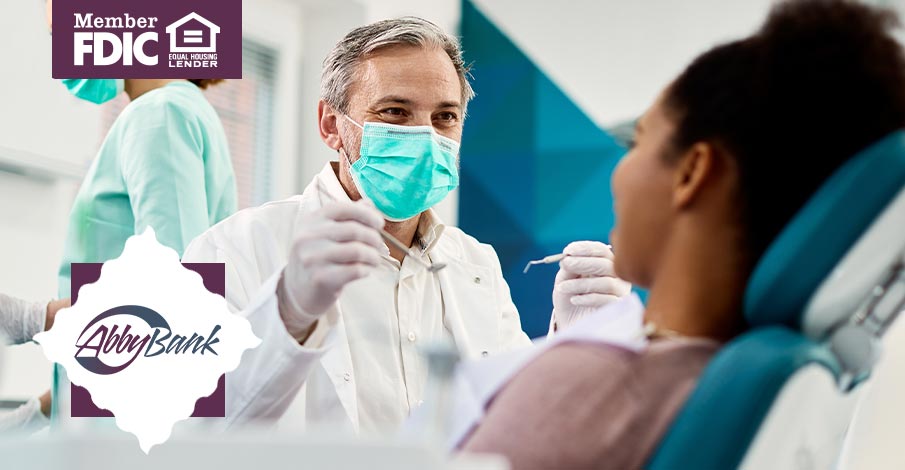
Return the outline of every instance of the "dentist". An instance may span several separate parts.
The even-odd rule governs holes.
[[[318,111],[320,138],[337,153],[338,161],[328,162],[301,195],[239,212],[203,233],[187,247],[183,262],[222,262],[226,264],[227,300],[232,309],[245,315],[264,344],[244,355],[241,365],[227,377],[227,423],[233,425],[255,420],[280,420],[283,425],[340,424],[359,432],[393,431],[422,401],[428,368],[417,347],[440,338],[452,341],[463,357],[482,357],[530,345],[492,246],[482,244],[457,228],[444,225],[431,208],[458,185],[458,157],[466,106],[473,94],[457,40],[426,20],[409,17],[379,22],[352,30],[325,59]],[[614,277],[611,251],[600,242],[577,242],[569,246],[555,285],[552,329],[565,327],[584,312],[628,294],[630,285]],[[380,238],[383,227],[427,263],[443,263],[447,267],[435,273]]]

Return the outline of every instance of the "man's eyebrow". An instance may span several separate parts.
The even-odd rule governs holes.
[[[372,106],[377,106],[392,103],[406,105],[412,105],[414,101],[397,95],[387,95],[375,101]],[[454,108],[461,109],[461,105],[459,101],[442,101],[436,106],[439,108]]]
[[[450,107],[455,108],[460,108],[462,107],[459,101],[444,101],[439,104],[438,108],[448,108]]]
[[[406,105],[412,105],[412,100],[396,95],[387,95],[375,101],[374,106],[378,105],[392,103],[396,103]]]

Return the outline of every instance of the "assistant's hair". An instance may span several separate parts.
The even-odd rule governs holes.
[[[189,81],[197,86],[202,90],[206,89],[210,86],[215,85],[221,83],[225,81],[225,79],[189,79]]]
[[[744,229],[750,263],[754,263],[780,231],[823,182],[851,156],[892,131],[905,127],[905,55],[890,31],[900,24],[894,12],[844,0],[795,0],[775,5],[762,28],[754,36],[717,47],[697,58],[670,86],[665,97],[666,110],[676,122],[673,156],[697,142],[708,141],[735,159],[739,168],[741,205],[740,220]]]
[[[449,57],[458,75],[462,91],[461,102],[464,109],[474,96],[474,92],[468,80],[469,68],[464,62],[459,41],[456,37],[449,35],[432,22],[416,17],[403,17],[380,21],[354,29],[341,39],[324,60],[321,81],[321,97],[332,107],[342,113],[347,113],[349,104],[349,90],[354,79],[357,66],[363,58],[383,48],[396,45],[407,45],[421,47],[436,47],[442,49]]]

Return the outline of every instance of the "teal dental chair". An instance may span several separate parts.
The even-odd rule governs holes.
[[[878,357],[883,335],[905,305],[905,131],[894,132],[856,155],[827,180],[777,237],[757,264],[747,287],[743,311],[751,329],[726,345],[709,363],[695,388],[646,466],[649,470],[761,468],[821,468],[832,467],[837,460],[859,384],[867,379]],[[820,449],[792,429],[807,424],[839,439]]]

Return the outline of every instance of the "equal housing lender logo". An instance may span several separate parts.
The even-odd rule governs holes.
[[[233,79],[241,78],[242,67],[241,26],[241,0],[194,0],[172,1],[142,0],[55,0],[53,4],[53,21],[52,41],[53,55],[52,78],[171,78],[194,79],[216,78]]]

